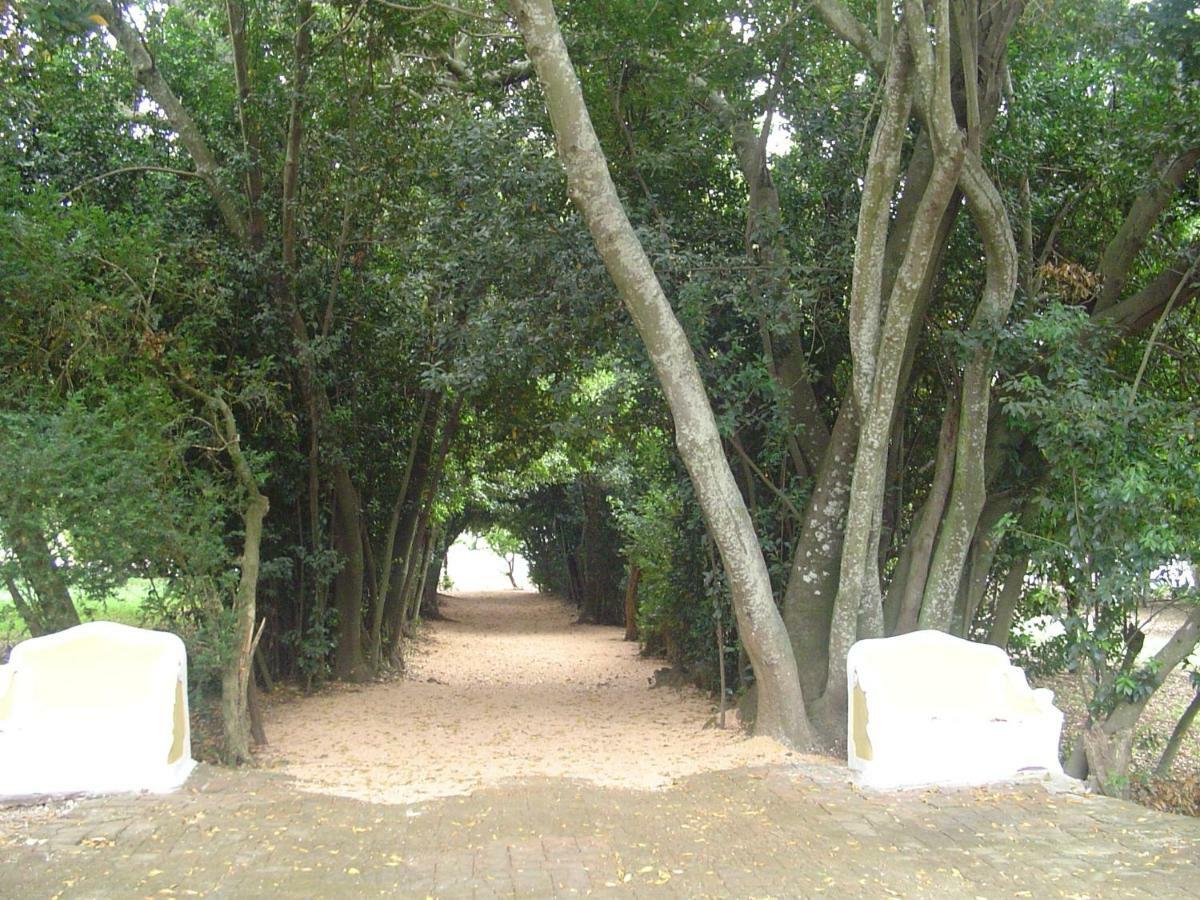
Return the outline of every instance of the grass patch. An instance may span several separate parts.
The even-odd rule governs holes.
[[[110,594],[101,598],[76,599],[76,605],[82,621],[109,621],[138,626],[146,624],[144,606],[148,597],[153,593],[153,581],[149,579],[131,579]],[[12,645],[30,637],[28,630],[18,613],[7,590],[0,590],[0,645]]]

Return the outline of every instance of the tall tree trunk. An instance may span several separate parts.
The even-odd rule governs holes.
[[[405,551],[405,555],[399,582],[398,603],[394,610],[395,620],[389,638],[388,656],[393,662],[400,663],[401,639],[410,614],[420,598],[413,595],[418,591],[421,575],[420,560],[428,534],[433,507],[450,445],[458,429],[464,398],[460,395],[455,400],[442,426],[436,454],[429,462],[420,494],[417,498],[416,515]]]
[[[334,673],[339,679],[351,681],[364,680],[368,674],[362,647],[362,631],[364,566],[360,500],[345,465],[335,465],[333,473],[334,503],[333,523],[334,531],[334,546],[343,561],[334,581],[334,600],[338,615]]]
[[[267,498],[258,492],[255,484],[255,493],[249,495],[243,514],[244,528],[243,552],[241,556],[239,582],[234,603],[234,651],[222,670],[222,716],[224,747],[223,755],[228,763],[239,764],[252,760],[250,747],[253,734],[250,706],[253,674],[252,662],[256,606],[256,595],[263,525],[269,506]],[[258,743],[266,743],[265,735],[259,734]],[[241,466],[249,473],[243,461]]]
[[[434,447],[438,434],[437,425],[443,398],[439,398],[426,428],[413,437],[415,442],[410,451],[413,463],[402,501],[401,512],[391,555],[393,560],[387,582],[384,615],[386,634],[380,637],[387,642],[387,658],[395,660],[400,638],[399,634],[404,618],[404,586],[412,547],[417,533],[422,501],[429,480]]]
[[[756,731],[775,736],[791,746],[809,746],[811,738],[793,652],[775,604],[760,545],[728,464],[692,350],[621,204],[587,110],[578,81],[549,0],[511,0],[510,6],[544,90],[560,156],[568,176],[568,192],[584,217],[600,254],[643,339],[675,420],[676,442],[728,576],[741,635],[760,685]]]
[[[958,589],[964,575],[967,554],[986,500],[985,456],[988,440],[991,385],[993,379],[992,348],[986,337],[974,353],[963,371],[954,478],[925,590],[919,622],[921,627],[947,630],[951,624]],[[960,179],[975,223],[983,241],[987,272],[983,295],[972,321],[972,330],[982,334],[999,329],[1006,320],[1015,296],[1018,270],[1016,245],[1002,197],[985,171],[977,155],[969,151]]]
[[[436,620],[442,618],[439,600],[439,584],[441,572],[444,566],[449,546],[452,541],[448,541],[445,535],[439,533],[436,539],[431,545],[431,549],[424,572],[421,589],[420,617],[425,620]]]
[[[805,698],[818,698],[824,692],[828,671],[829,636],[836,595],[858,430],[858,421],[853,402],[846,399],[832,429],[828,448],[818,467],[814,489],[805,512],[805,521],[796,548],[783,602],[783,617],[798,665]]]
[[[632,562],[629,568],[629,572],[625,594],[624,607],[625,641],[638,641],[637,610],[637,594],[641,576],[641,568]]]
[[[1001,518],[1013,507],[1011,497],[1004,495],[989,498],[980,514],[975,536],[972,542],[962,586],[963,605],[956,613],[954,633],[963,637],[967,637],[986,593],[990,580],[991,570],[1002,538],[994,532]]]
[[[426,539],[420,563],[420,576],[416,584],[412,621],[413,627],[417,626],[425,615],[426,602],[428,595],[426,590],[432,586],[434,593],[434,604],[436,608],[436,575],[431,583],[430,576],[437,552],[438,536],[436,528],[432,528]]]
[[[904,634],[916,629],[936,537],[953,477],[956,440],[959,423],[959,410],[957,397],[948,401],[939,434],[934,472],[929,491],[916,517],[906,550],[908,557],[906,571],[897,574],[889,594],[895,593],[895,622],[889,633]]]
[[[269,499],[262,494],[256,478],[242,449],[236,419],[232,409],[219,394],[203,392],[186,381],[176,378],[176,383],[186,392],[210,408],[215,418],[214,426],[222,438],[237,480],[247,497],[243,513],[244,533],[239,579],[233,602],[232,650],[222,665],[222,701],[223,755],[228,763],[238,764],[251,761],[251,738],[250,693],[253,674],[253,657],[255,650],[256,595],[260,564],[260,551],[264,521],[269,509]]]
[[[1003,649],[1007,649],[1017,606],[1022,595],[1029,562],[1029,555],[1022,555],[1013,560],[996,599],[991,627],[987,642]]]
[[[247,44],[247,11],[242,0],[227,0],[226,5],[239,120],[246,161],[244,176],[244,190],[247,201],[246,227],[248,241],[255,250],[261,249],[264,239],[262,156],[249,78],[250,56]]]

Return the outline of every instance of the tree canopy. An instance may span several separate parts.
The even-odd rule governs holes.
[[[1195,647],[1200,615],[1193,603],[1175,642],[1147,664],[1134,649],[1162,567],[1197,560],[1197,260],[1200,253],[1200,92],[1195,9],[1177,1],[1069,0],[1046,7],[939,0],[888,5],[724,1],[409,4],[267,0],[158,4],[41,0],[0,11],[0,286],[4,396],[0,401],[0,572],[26,626],[35,634],[78,621],[77,604],[136,575],[168,583],[163,612],[208,646],[224,693],[229,758],[246,758],[253,667],[312,686],[329,678],[364,679],[403,664],[403,636],[436,608],[436,579],[448,546],[463,530],[493,530],[528,555],[538,585],[567,594],[592,621],[623,622],[634,591],[640,640],[707,680],[757,694],[758,728],[799,746],[836,741],[845,728],[845,652],[855,640],[928,627],[1005,645],[1014,623],[1052,607],[1070,626],[1065,664],[1091,667],[1094,710],[1074,768],[1113,785],[1144,699]]]

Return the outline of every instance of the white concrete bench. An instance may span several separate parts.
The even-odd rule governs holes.
[[[859,641],[849,650],[848,761],[862,785],[884,789],[930,785],[975,785],[1008,780],[1037,771],[1062,776],[1058,753],[1063,714],[1053,704],[1053,693],[1045,689],[1031,690],[1021,669],[1012,665],[1003,649],[967,641],[936,631],[919,631],[891,638]]]
[[[0,797],[140,791],[167,791],[182,785],[195,764],[191,757],[185,649],[178,636],[107,622],[92,622],[23,642],[13,648],[8,665],[0,667]]]

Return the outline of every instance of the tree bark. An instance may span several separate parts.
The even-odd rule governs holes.
[[[581,89],[549,0],[511,0],[510,7],[544,90],[560,156],[567,173],[569,194],[583,215],[602,258],[637,327],[665,393],[675,421],[676,441],[728,576],[741,635],[758,679],[759,695],[757,731],[777,737],[790,746],[809,746],[811,737],[792,649],[775,603],[760,546],[728,464],[693,353],[621,204],[586,108]]]
[[[1012,503],[1010,496],[1004,495],[988,498],[980,514],[975,534],[971,544],[960,592],[962,605],[956,612],[953,633],[962,637],[968,637],[972,625],[986,593],[994,560],[1002,538],[995,534],[995,529],[1002,516],[1011,509]]]
[[[431,551],[425,566],[421,589],[420,618],[424,620],[436,620],[442,618],[439,600],[439,581],[450,543],[440,531],[435,540],[431,545]]]
[[[245,493],[243,550],[239,561],[240,573],[233,603],[233,632],[230,636],[232,648],[222,667],[222,701],[223,755],[228,763],[239,764],[251,761],[251,722],[249,693],[253,676],[253,654],[255,650],[256,595],[260,564],[260,551],[264,521],[269,509],[269,499],[262,494],[255,476],[242,450],[236,419],[231,407],[219,394],[205,393],[185,382],[177,381],[186,392],[205,403],[216,416],[215,426],[221,435],[237,481]]]
[[[986,334],[1003,326],[1015,297],[1018,269],[1015,241],[1001,195],[985,171],[977,155],[969,151],[960,180],[983,243],[986,262],[986,279],[982,298],[971,323],[980,341],[963,371],[954,477],[931,566],[919,620],[921,628],[949,629],[958,589],[963,577],[968,550],[986,500],[985,455],[988,438],[993,349]]]
[[[938,528],[941,521],[953,477],[955,452],[959,422],[959,400],[953,397],[948,402],[939,434],[934,473],[928,494],[918,513],[906,548],[909,555],[907,566],[903,573],[898,573],[893,586],[896,590],[894,634],[904,634],[917,629],[921,606],[921,601],[926,585]]]
[[[155,65],[154,59],[143,43],[140,36],[115,5],[104,0],[93,0],[91,7],[104,21],[106,27],[129,61],[136,80],[164,112],[196,167],[197,176],[204,182],[217,205],[225,224],[237,240],[244,245],[248,242],[248,231],[244,217],[233,195],[220,180],[220,167],[198,127]]]
[[[295,276],[297,266],[296,237],[299,179],[303,133],[305,91],[307,82],[311,44],[310,22],[313,12],[310,0],[296,0],[296,24],[293,46],[293,72],[283,175],[280,220],[281,256],[285,272],[290,278]],[[341,275],[335,270],[332,276],[335,281]]]
[[[239,0],[227,0],[226,5],[233,64],[239,121],[246,158],[246,167],[244,175],[247,204],[246,228],[248,241],[255,250],[261,249],[264,240],[263,185],[261,162],[262,155],[257,126],[252,109],[252,97],[249,79],[249,54],[247,46],[247,15],[244,3]]]
[[[36,637],[48,633],[36,609],[25,597],[22,591],[10,574],[5,573],[5,583],[18,615],[25,624],[31,636]]]
[[[1177,156],[1158,163],[1152,176],[1150,188],[1135,198],[1117,233],[1107,245],[1100,261],[1101,289],[1094,308],[1094,314],[1103,313],[1119,301],[1129,278],[1135,259],[1144,246],[1159,218],[1184,180],[1200,162],[1200,146],[1189,148]]]
[[[401,639],[413,607],[419,603],[420,597],[414,595],[419,588],[421,574],[419,557],[424,551],[424,542],[427,538],[432,510],[451,441],[458,428],[464,398],[460,395],[454,402],[442,427],[436,455],[430,462],[421,492],[417,497],[416,517],[406,550],[402,570],[395,625],[389,637],[389,659],[398,663],[400,659]]]
[[[429,425],[430,412],[433,408],[432,393],[426,390],[420,413],[414,426],[404,471],[388,523],[381,558],[381,571],[378,576],[378,595],[374,604],[368,640],[370,665],[373,671],[378,671],[382,668],[383,656],[383,623],[395,560],[396,539],[404,506],[412,480],[419,448]],[[437,407],[433,413],[434,420],[440,412],[441,395]]]
[[[439,396],[436,406],[426,427],[414,437],[414,444],[410,451],[413,456],[413,465],[402,500],[401,514],[392,553],[393,562],[387,582],[384,615],[386,634],[380,637],[387,640],[388,658],[394,658],[399,646],[399,634],[404,618],[404,587],[411,550],[417,532],[422,500],[429,480],[434,446],[438,433],[437,427],[443,397]]]

